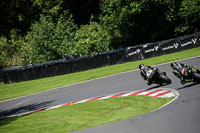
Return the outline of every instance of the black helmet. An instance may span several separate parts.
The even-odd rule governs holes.
[[[145,64],[140,64],[139,67],[140,70],[144,65]]]
[[[172,66],[170,67],[173,67],[173,63],[169,64]]]
[[[172,62],[171,65],[172,69],[176,63],[177,62]]]

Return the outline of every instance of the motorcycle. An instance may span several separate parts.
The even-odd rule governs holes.
[[[152,68],[154,69],[149,69],[146,74],[147,79],[152,79],[152,83],[159,84],[160,85],[167,84],[171,84],[171,79],[168,78],[166,74],[166,72],[162,72],[158,69],[156,68]]]
[[[182,84],[190,82],[199,82],[200,84],[200,71],[192,66],[188,67],[183,67],[181,70],[181,72],[178,72],[175,67],[176,64],[174,63],[172,63],[171,66],[173,69],[172,73],[177,77],[182,80],[181,81]],[[182,78],[184,77],[184,82]]]

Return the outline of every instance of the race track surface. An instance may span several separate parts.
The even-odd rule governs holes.
[[[168,76],[172,79],[172,84],[164,86],[166,88],[170,88],[178,90],[181,96],[175,101],[169,105],[163,108],[150,113],[126,120],[116,122],[82,130],[77,132],[85,133],[92,132],[98,133],[102,132],[129,133],[165,133],[199,133],[200,129],[200,84],[191,84],[181,85],[179,80],[171,72],[171,68],[169,63],[157,66],[161,71],[166,71]],[[44,107],[54,106],[59,104],[68,103],[72,101],[76,101],[89,98],[94,97],[127,91],[139,90],[143,89],[154,88],[158,87],[155,85],[147,86],[145,82],[141,77],[138,70],[121,74],[81,83],[52,90],[36,94],[15,99],[2,102],[0,102],[0,117],[11,115],[23,112],[35,110]],[[188,59],[180,62],[191,64],[195,67],[200,69],[200,57],[196,57],[198,58]]]

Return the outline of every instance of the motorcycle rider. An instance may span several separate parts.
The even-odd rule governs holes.
[[[153,78],[152,77],[148,77],[147,74],[149,70],[152,70],[156,68],[149,66],[144,66],[144,64],[140,64],[139,67],[141,76],[142,76],[145,81],[146,79],[147,84],[150,85],[152,84],[153,80]]]
[[[179,79],[180,77],[181,83],[181,84],[185,84],[187,82],[191,82],[192,80],[188,78],[188,70],[191,70],[189,69],[194,68],[188,64],[174,62],[170,64],[172,65],[171,66],[173,69],[172,73],[173,72]],[[198,69],[197,71],[199,71]]]

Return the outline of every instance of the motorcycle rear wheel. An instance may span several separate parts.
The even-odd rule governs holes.
[[[159,75],[159,79],[162,86],[163,83],[170,84],[171,84],[171,78],[170,80],[167,76],[163,75]]]

